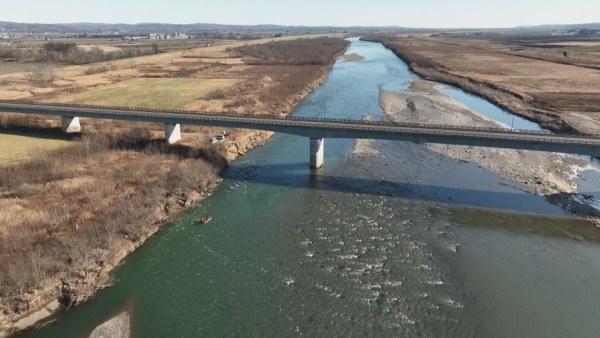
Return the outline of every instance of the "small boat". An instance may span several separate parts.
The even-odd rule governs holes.
[[[212,217],[211,216],[207,216],[207,217],[200,218],[199,221],[200,223],[205,224],[211,221]]]

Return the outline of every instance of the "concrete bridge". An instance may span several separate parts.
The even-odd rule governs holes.
[[[320,168],[324,160],[324,138],[378,139],[427,143],[436,143],[556,152],[595,156],[600,156],[600,135],[566,135],[541,132],[503,129],[404,123],[391,123],[372,121],[287,117],[276,117],[264,115],[209,114],[196,112],[74,105],[68,105],[13,101],[0,101],[0,111],[16,113],[60,116],[64,132],[77,132],[81,130],[79,117],[90,118],[163,123],[165,127],[165,138],[170,144],[181,140],[180,128],[181,124],[264,130],[297,135],[310,138],[310,164],[312,168]]]

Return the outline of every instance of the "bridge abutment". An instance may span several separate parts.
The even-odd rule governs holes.
[[[67,133],[73,133],[80,132],[81,128],[80,124],[79,117],[65,116],[61,116],[61,120],[62,130]]]
[[[180,124],[166,123],[164,124],[165,134],[165,138],[168,143],[171,144],[175,143],[181,140],[181,135]]]
[[[324,163],[324,138],[310,138],[310,168],[321,168]]]

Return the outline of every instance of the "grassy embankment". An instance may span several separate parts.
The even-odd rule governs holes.
[[[600,77],[600,71],[593,68],[600,68],[600,55],[575,55],[565,58],[560,51],[512,45],[487,41],[424,36],[388,36],[380,35],[368,37],[368,40],[381,42],[409,64],[412,70],[429,80],[450,84],[484,97],[497,104],[528,119],[538,122],[547,128],[557,131],[578,131],[588,133],[600,133],[600,127]]]
[[[0,307],[0,330],[58,297],[68,304],[84,299],[109,282],[109,271],[129,252],[139,245],[174,213],[197,202],[219,180],[218,175],[237,148],[247,149],[265,142],[271,133],[233,129],[230,141],[213,145],[205,141],[215,128],[184,126],[185,131],[195,133],[195,138],[186,137],[180,145],[168,146],[158,135],[162,125],[91,120],[82,120],[84,134],[75,138],[75,145],[38,155],[24,162],[0,165]],[[276,114],[288,113],[300,100],[324,80],[335,57],[345,50],[347,42],[340,39],[319,38],[285,41],[248,48],[241,44],[135,58],[85,66],[64,66],[57,70],[51,83],[32,83],[24,73],[12,73],[1,76],[0,93],[29,100],[107,105],[123,105],[214,112],[242,112]],[[58,126],[58,120],[49,125],[47,117],[4,115],[4,127],[27,132],[39,132]],[[85,72],[91,67],[102,67],[99,72]]]

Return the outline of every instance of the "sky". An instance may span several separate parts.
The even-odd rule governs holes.
[[[589,23],[600,22],[600,0],[423,0],[308,0],[296,1],[274,0],[83,0],[3,0],[0,6],[0,21],[28,23],[76,23],[83,22],[106,23],[173,23],[177,24],[204,23],[251,25],[262,24],[317,26],[390,26],[440,28],[501,28],[528,25]]]

